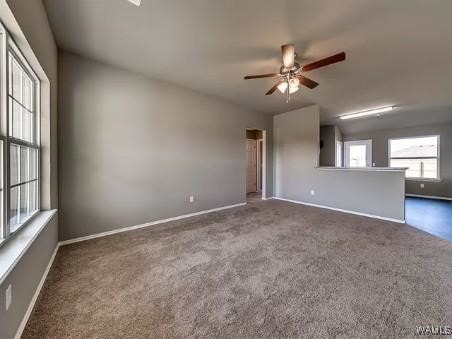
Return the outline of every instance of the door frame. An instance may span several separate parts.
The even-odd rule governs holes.
[[[344,155],[343,162],[344,167],[350,168],[350,165],[348,161],[349,157],[349,147],[346,146],[361,145],[365,145],[366,147],[366,167],[372,167],[373,156],[372,155],[372,139],[368,139],[364,140],[345,141],[343,144],[344,151],[343,154]]]
[[[246,142],[247,138],[246,135],[246,131],[251,130],[257,130],[262,132],[262,139],[256,139],[258,146],[260,141],[262,141],[262,175],[261,179],[262,183],[262,191],[261,189],[262,196],[262,200],[267,200],[267,183],[266,185],[267,179],[267,132],[265,129],[249,127],[245,129],[245,134],[244,138],[245,144],[244,150],[245,160],[245,168],[243,172],[245,175],[245,186],[244,184],[245,192],[245,202],[246,200],[246,155],[247,157],[246,150]],[[259,151],[258,153],[258,160],[259,158]]]

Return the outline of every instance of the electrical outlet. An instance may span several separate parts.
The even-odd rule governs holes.
[[[421,183],[420,186],[421,189],[424,189],[425,186],[424,183]]]
[[[189,202],[192,203],[194,203],[194,197],[192,194],[189,198]]]
[[[13,286],[9,285],[6,290],[5,294],[5,298],[6,310],[8,310],[12,302],[12,287]]]
[[[312,196],[316,195],[315,194],[315,190],[310,190],[311,197]]]

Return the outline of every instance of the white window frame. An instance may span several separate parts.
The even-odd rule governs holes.
[[[343,161],[344,167],[349,168],[351,168],[349,163],[350,147],[348,146],[361,145],[365,145],[366,147],[366,166],[364,167],[351,167],[354,168],[367,168],[372,167],[372,139],[369,139],[365,140],[346,141],[343,143],[344,147],[344,157]]]
[[[0,210],[1,219],[0,232],[0,247],[7,243],[10,239],[27,225],[40,212],[40,193],[41,189],[40,166],[41,166],[40,155],[40,82],[38,77],[29,64],[2,23],[0,21],[0,35],[2,35],[0,50],[1,55],[0,72],[0,103],[1,107],[0,114],[0,140],[2,143],[1,151],[3,156],[1,163],[1,193],[3,203]],[[32,180],[29,182],[37,181],[36,193],[36,202],[37,210],[30,214],[12,233],[10,230],[9,220],[10,220],[10,189],[26,182],[22,182],[17,185],[10,185],[10,145],[12,144],[27,147],[37,150],[36,168],[37,174],[37,180]],[[23,70],[34,83],[34,90],[32,96],[32,113],[34,116],[32,129],[33,137],[31,142],[15,138],[10,136],[9,129],[10,120],[9,116],[10,112],[9,87],[9,73],[10,69],[9,56],[10,53]]]
[[[432,181],[437,182],[441,181],[441,175],[440,166],[441,162],[440,157],[440,139],[441,141],[440,135],[423,135],[421,136],[406,137],[396,138],[392,138],[388,139],[388,167],[391,167],[391,159],[437,159],[437,178],[410,177],[405,177],[405,181]],[[437,137],[437,157],[414,157],[416,158],[409,157],[405,157],[391,158],[391,141],[396,140],[416,139],[423,138],[427,138],[430,137]]]
[[[335,151],[335,167],[344,167],[343,161],[344,163],[343,148],[343,141],[336,140]]]

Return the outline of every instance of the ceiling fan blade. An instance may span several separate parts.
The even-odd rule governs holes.
[[[278,73],[268,73],[270,74],[253,75],[249,75],[244,77],[245,80],[250,79],[266,78],[269,77],[275,77],[281,75]]]
[[[345,52],[343,52],[320,60],[309,64],[302,67],[302,71],[306,72],[309,71],[319,68],[323,67],[345,60],[346,56]]]
[[[283,80],[279,80],[281,81],[276,82],[274,85],[265,95],[269,95],[273,94],[279,85],[285,81]]]
[[[288,69],[292,68],[294,66],[295,58],[295,48],[293,44],[292,44],[281,45],[283,63],[284,67]]]
[[[312,89],[318,86],[320,84],[308,78],[301,75],[299,75],[298,78],[300,81],[300,83],[309,88]]]

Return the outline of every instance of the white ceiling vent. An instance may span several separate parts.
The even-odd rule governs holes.
[[[141,2],[141,0],[128,0],[128,1],[137,6],[140,6]]]

